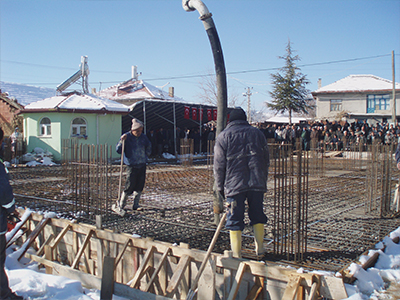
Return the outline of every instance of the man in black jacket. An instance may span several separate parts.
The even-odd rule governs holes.
[[[230,238],[232,251],[234,257],[241,257],[241,234],[244,228],[244,222],[245,202],[247,200],[250,223],[253,227],[255,242],[255,250],[257,255],[262,255],[264,251],[263,241],[264,237],[264,225],[267,221],[267,218],[263,211],[263,198],[267,188],[266,184],[267,180],[269,164],[269,150],[264,134],[258,129],[250,125],[246,120],[246,113],[240,108],[235,108],[230,115],[230,122],[224,130],[217,137],[214,150],[214,173],[216,190],[225,197],[228,205],[226,228],[230,230]]]
[[[9,286],[8,278],[4,268],[6,257],[6,239],[5,235],[7,231],[7,216],[15,211],[15,202],[12,188],[9,181],[8,171],[4,164],[2,159],[0,157],[0,300],[13,300],[24,299],[12,292]],[[0,145],[2,144],[4,133],[0,127]]]

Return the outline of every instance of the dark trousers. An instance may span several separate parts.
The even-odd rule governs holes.
[[[7,276],[4,268],[6,256],[6,239],[4,234],[0,235],[0,299],[1,299],[5,298],[11,294],[11,291],[9,287],[8,277]]]
[[[124,191],[127,195],[131,195],[134,191],[139,192],[143,190],[145,182],[146,172],[146,165],[142,166],[134,166],[128,165],[127,168],[127,177],[125,186]]]
[[[227,199],[228,206],[227,213],[227,221],[225,226],[227,229],[235,231],[239,230],[243,231],[244,227],[244,222],[245,202],[247,198],[248,209],[248,213],[250,221],[250,226],[260,223],[264,224],[267,223],[267,218],[263,211],[263,201],[264,193],[256,191],[248,191],[232,196],[228,196]]]

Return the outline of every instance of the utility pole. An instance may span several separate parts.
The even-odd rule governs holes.
[[[251,90],[254,89],[249,87],[248,86],[246,94],[245,92],[244,94],[243,92],[243,96],[247,96],[247,120],[250,125],[251,122],[251,99],[250,97],[252,94]]]
[[[392,114],[392,120],[395,127],[396,124],[396,98],[395,81],[395,66],[394,55],[394,51],[392,51],[392,97],[393,101]]]

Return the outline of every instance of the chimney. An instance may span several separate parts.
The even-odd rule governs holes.
[[[170,97],[174,97],[174,87],[169,87],[169,95]]]
[[[322,84],[322,80],[320,77],[318,80],[318,89],[321,88]]]
[[[138,80],[137,67],[138,66],[132,66],[131,72],[132,74],[131,73],[132,80],[133,78],[136,82]]]

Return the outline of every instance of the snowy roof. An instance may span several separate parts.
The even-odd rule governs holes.
[[[333,83],[320,88],[311,93],[314,95],[318,94],[331,93],[357,92],[382,91],[389,91],[393,89],[392,81],[372,75],[350,75]],[[400,90],[400,84],[397,82],[395,86],[396,90]]]
[[[129,107],[125,105],[118,103],[114,101],[103,98],[90,94],[82,94],[77,92],[73,92],[68,94],[56,96],[48,98],[35,102],[29,104],[25,106],[24,112],[29,111],[49,111],[58,110],[94,112],[101,111],[115,112],[126,113],[129,111]]]
[[[102,97],[113,100],[148,100],[152,99],[152,100],[183,101],[183,99],[176,97],[170,97],[168,92],[166,92],[142,80],[136,80],[132,78],[122,83],[112,86],[101,91],[97,94]]]
[[[289,117],[287,116],[275,116],[265,120],[264,122],[279,123],[290,123],[289,121]],[[306,121],[307,119],[303,117],[292,117],[291,120],[292,124],[295,124]]]

